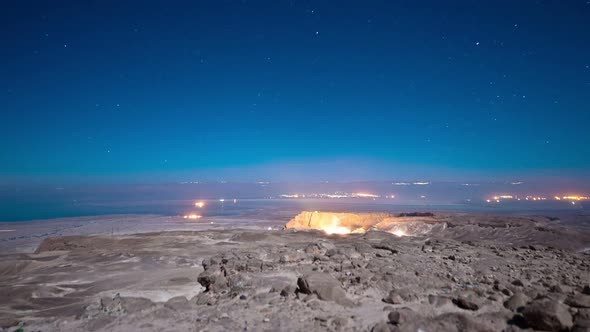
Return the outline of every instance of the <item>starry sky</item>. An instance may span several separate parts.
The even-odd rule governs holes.
[[[590,162],[590,2],[577,0],[535,1],[220,1],[22,1],[4,4],[0,16],[0,181],[176,181],[202,179],[259,180],[325,179],[349,181],[395,178],[459,179],[465,177],[489,179],[557,176],[588,178]]]

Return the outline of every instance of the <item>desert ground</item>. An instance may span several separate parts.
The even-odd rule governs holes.
[[[286,220],[261,220],[257,223],[240,223],[230,219],[204,219],[189,223],[174,217],[146,216],[112,216],[57,220],[52,223],[3,223],[0,235],[0,328],[5,331],[221,331],[590,331],[590,232],[565,225],[555,218],[454,214],[417,215],[353,214],[308,211]]]

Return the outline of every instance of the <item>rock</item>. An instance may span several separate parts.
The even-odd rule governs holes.
[[[130,313],[135,313],[153,307],[154,303],[150,300],[146,298],[134,297],[122,297],[117,293],[113,298],[104,297],[100,299],[99,310],[109,315],[117,316]]]
[[[206,291],[211,291],[216,292],[228,288],[228,282],[224,275],[222,271],[212,268],[203,272],[198,276],[197,280],[202,286],[206,288]]]
[[[331,327],[336,331],[340,331],[344,329],[349,323],[349,322],[348,318],[344,317],[333,317],[328,320],[327,325]]]
[[[419,315],[415,312],[409,308],[401,308],[394,311],[393,311],[388,314],[388,318],[389,322],[396,325],[403,324],[408,322],[419,318]]]
[[[373,245],[373,248],[378,249],[380,249],[388,251],[392,254],[396,254],[399,253],[399,250],[395,243],[391,243],[387,240],[385,240],[381,242],[381,243]]]
[[[571,332],[590,332],[590,327],[588,326],[574,325],[571,330]]]
[[[282,288],[280,292],[280,296],[285,297],[295,293],[297,289],[295,286],[291,285],[286,285],[286,286]]]
[[[523,287],[524,285],[524,283],[519,279],[515,279],[517,280],[512,281],[512,285],[519,286],[519,287]]]
[[[569,293],[571,292],[571,288],[568,286],[563,285],[559,284],[555,284],[557,285],[553,285],[550,289],[551,292],[564,294]]]
[[[330,274],[318,272],[313,272],[298,278],[297,284],[299,291],[306,294],[316,294],[320,300],[328,301],[332,301],[344,306],[352,306],[352,301],[346,297],[346,293],[341,287],[340,282],[331,276]]]
[[[578,309],[578,312],[576,316],[576,319],[590,320],[590,309],[584,308],[582,309]]]
[[[429,295],[428,298],[429,304],[434,305],[432,306],[438,307],[446,305],[452,303],[451,299],[445,296],[435,295]]]
[[[291,253],[287,253],[280,256],[279,261],[281,263],[295,263],[305,259],[306,258],[304,254],[297,252],[293,252]]]
[[[19,324],[19,320],[18,320],[14,317],[0,317],[0,330],[9,328],[15,326]]]
[[[528,326],[538,330],[559,331],[571,328],[573,324],[572,317],[567,308],[567,307],[559,302],[548,299],[536,299],[525,307],[522,313]]]
[[[456,298],[451,301],[458,307],[462,309],[475,311],[479,309],[480,306],[475,296],[471,296],[463,295]]]
[[[476,316],[475,317],[476,321],[486,326],[494,331],[506,331],[506,326],[509,321],[513,322],[514,313],[506,310],[496,311],[485,312]]]
[[[394,291],[391,291],[386,297],[382,299],[383,302],[391,304],[400,304],[404,302],[401,296]]]
[[[590,295],[581,294],[577,294],[567,298],[565,301],[566,304],[572,307],[579,308],[590,308]]]
[[[217,302],[215,298],[209,295],[211,294],[207,293],[200,293],[200,294],[196,296],[196,300],[194,297],[192,300],[195,304],[200,305],[213,305]]]
[[[528,302],[528,298],[525,294],[521,292],[517,292],[506,301],[504,303],[504,307],[512,311],[518,311],[524,307]]]
[[[508,296],[512,296],[513,294],[514,293],[510,290],[506,288],[504,288],[500,291],[505,295]]]
[[[472,318],[466,315],[457,313],[446,313],[431,319],[413,321],[400,326],[396,331],[405,332],[427,331],[446,332],[488,332],[493,330],[476,321]]]
[[[384,322],[381,322],[376,324],[371,328],[371,332],[388,332],[392,331],[392,330],[388,324]]]
[[[178,296],[170,299],[164,304],[164,306],[170,309],[177,311],[182,310],[186,310],[190,309],[191,305],[189,301],[183,296]]]

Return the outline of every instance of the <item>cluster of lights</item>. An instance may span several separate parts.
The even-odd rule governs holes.
[[[193,214],[187,214],[189,215],[184,215],[183,218],[186,219],[199,219],[203,217],[201,215]]]
[[[323,193],[301,194],[282,194],[277,197],[284,198],[289,198],[293,199],[304,198],[326,198],[330,199],[351,198],[370,198],[374,199],[382,197],[380,195],[368,193],[345,193],[338,192],[334,193]],[[395,195],[388,195],[384,198],[395,198]]]
[[[377,195],[368,193],[354,193],[353,192],[352,197],[369,198],[378,198],[381,196]]]
[[[397,182],[393,183],[393,185],[400,186],[420,185],[429,185],[430,183],[431,182],[419,181],[417,182],[411,182],[413,183],[407,182]]]
[[[555,196],[556,201],[557,200],[561,200],[561,199],[565,200],[576,201],[590,200],[590,197],[586,196],[565,196],[561,197]]]
[[[522,197],[514,195],[498,195],[486,200],[487,204],[493,202],[499,203],[503,200],[515,200],[519,201],[523,199],[527,201],[545,201],[549,198],[541,196],[529,195]],[[564,196],[554,196],[554,199],[558,201],[564,200],[565,201],[569,201],[573,204],[575,204],[575,201],[583,201],[590,200],[590,197],[586,196],[570,195]]]

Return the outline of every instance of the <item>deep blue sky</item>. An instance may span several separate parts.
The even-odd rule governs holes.
[[[7,181],[155,181],[209,179],[318,179],[365,180],[389,178],[486,178],[587,175],[590,166],[590,2],[586,1],[390,1],[16,1],[4,3],[0,16],[0,179]]]

